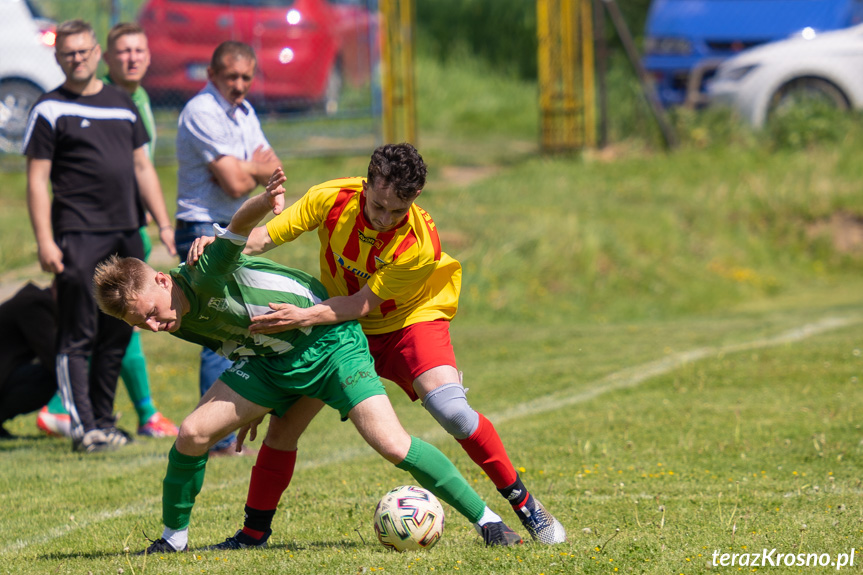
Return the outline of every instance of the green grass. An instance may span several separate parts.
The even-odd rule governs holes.
[[[453,334],[473,403],[495,420],[527,484],[565,522],[571,543],[553,548],[530,545],[514,550],[483,549],[462,518],[449,508],[444,540],[429,554],[395,555],[376,545],[370,517],[376,500],[391,487],[410,479],[370,453],[350,427],[325,411],[302,441],[299,470],[276,519],[272,548],[259,553],[198,553],[145,560],[122,553],[142,548],[141,529],[158,536],[160,481],[170,440],[143,440],[118,453],[84,457],[70,453],[67,441],[32,436],[32,417],[18,418],[10,429],[32,437],[2,444],[5,473],[0,480],[0,499],[7,514],[0,531],[6,573],[150,572],[185,573],[200,569],[207,573],[362,572],[362,568],[401,573],[410,570],[470,573],[606,573],[611,572],[702,573],[713,550],[777,548],[781,552],[847,553],[860,540],[859,467],[860,362],[859,322],[791,343],[777,336],[826,316],[851,318],[846,307],[735,315],[719,319],[571,326],[550,331],[546,326],[523,326],[510,332],[488,326],[457,324]],[[193,517],[192,544],[198,546],[221,540],[240,525],[249,460],[238,458],[213,460]],[[164,336],[145,334],[157,399],[170,417],[180,418],[194,401],[194,349]],[[419,409],[394,392],[393,401],[409,429],[441,446],[494,508],[503,508],[490,483]],[[706,348],[702,359],[688,362],[682,352]],[[739,352],[733,347],[748,342],[762,342]],[[641,377],[650,366],[655,376]],[[131,412],[123,400],[117,408]]]
[[[801,141],[790,136],[802,120],[781,132],[782,141],[730,124],[727,115],[678,116],[684,146],[670,155],[655,152],[642,140],[626,140],[601,153],[549,158],[536,156],[531,87],[499,77],[486,81],[481,67],[427,64],[421,77],[421,150],[430,166],[430,180],[419,203],[435,217],[445,249],[464,264],[462,306],[451,330],[471,403],[494,421],[526,483],[568,528],[570,542],[553,548],[531,544],[515,549],[485,549],[463,519],[448,507],[446,533],[430,553],[397,555],[376,543],[370,521],[375,503],[387,490],[411,479],[379,458],[332,411],[323,413],[302,440],[297,474],[277,514],[271,548],[262,552],[210,553],[143,558],[125,554],[144,547],[141,531],[160,536],[160,492],[170,440],[142,440],[116,453],[82,456],[70,453],[68,441],[38,436],[33,413],[6,424],[23,439],[0,443],[0,571],[13,574],[148,573],[527,573],[731,573],[738,567],[711,568],[712,552],[842,553],[861,546],[863,515],[860,494],[863,347],[860,342],[863,247],[854,234],[859,232],[862,139],[860,117],[842,118],[841,137]],[[191,544],[197,548],[222,540],[240,526],[251,460],[213,459],[193,516]],[[157,406],[178,422],[197,402],[197,349],[167,336],[146,333],[143,338]],[[0,182],[0,270],[6,280],[31,274],[35,251],[24,202],[24,175],[6,172]],[[420,407],[393,388],[392,401],[409,431],[439,445],[492,507],[514,522],[492,485]],[[291,157],[285,162],[292,195],[331,177],[364,174],[367,154],[315,159]],[[278,260],[303,269],[317,270],[317,240],[310,235],[270,253]],[[174,167],[165,165],[159,174],[171,207],[176,186]],[[120,390],[121,425],[133,427],[133,409]],[[813,568],[769,567],[769,572],[815,572]]]

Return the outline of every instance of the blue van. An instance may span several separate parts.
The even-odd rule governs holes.
[[[720,62],[744,49],[795,35],[814,35],[822,31],[844,28],[863,21],[863,0],[653,0],[650,6],[646,26],[643,64],[655,83],[660,101],[666,106],[683,105],[697,106],[706,102],[706,84]]]

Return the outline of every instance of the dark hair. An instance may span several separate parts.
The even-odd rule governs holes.
[[[56,27],[55,35],[55,47],[59,47],[65,39],[66,37],[85,33],[90,35],[95,43],[97,43],[95,33],[91,24],[81,19],[74,19],[65,21]]]
[[[378,147],[372,154],[368,170],[368,184],[373,187],[378,183],[385,187],[393,187],[398,197],[403,200],[413,200],[424,187],[427,174],[427,168],[421,156],[413,145],[407,143],[389,144]]]
[[[211,58],[210,67],[214,72],[218,72],[226,67],[225,61],[226,57],[231,56],[235,58],[246,58],[257,64],[256,56],[252,47],[245,43],[234,41],[224,41],[215,50]]]
[[[127,35],[145,35],[144,29],[139,25],[135,23],[125,22],[117,24],[110,29],[107,38],[106,49],[110,50],[114,48],[118,39]]]

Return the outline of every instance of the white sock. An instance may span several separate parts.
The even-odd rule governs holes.
[[[175,550],[179,551],[185,549],[188,543],[188,528],[178,530],[174,530],[166,526],[162,536]]]
[[[494,512],[486,505],[484,512],[482,516],[476,524],[480,526],[483,526],[489,523],[501,522],[502,521],[501,517]]]

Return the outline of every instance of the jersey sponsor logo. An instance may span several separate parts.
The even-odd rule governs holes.
[[[372,276],[367,272],[353,266],[347,263],[341,255],[333,252],[339,266],[355,275],[364,279],[368,279]]]
[[[350,386],[361,382],[364,380],[373,378],[374,374],[370,372],[366,371],[361,371],[357,373],[348,377],[341,384],[342,390]]]
[[[384,244],[382,240],[375,238],[367,236],[358,230],[357,233],[360,241],[367,244],[372,245],[379,250],[383,248]]]
[[[421,208],[417,207],[423,219],[431,230],[435,230],[436,226],[430,215],[426,211]]]
[[[224,298],[210,298],[206,306],[219,312],[223,312],[227,310],[229,306],[228,301]]]
[[[241,358],[232,365],[232,366],[227,370],[246,380],[250,380],[250,375],[241,369],[249,362],[246,358]]]

